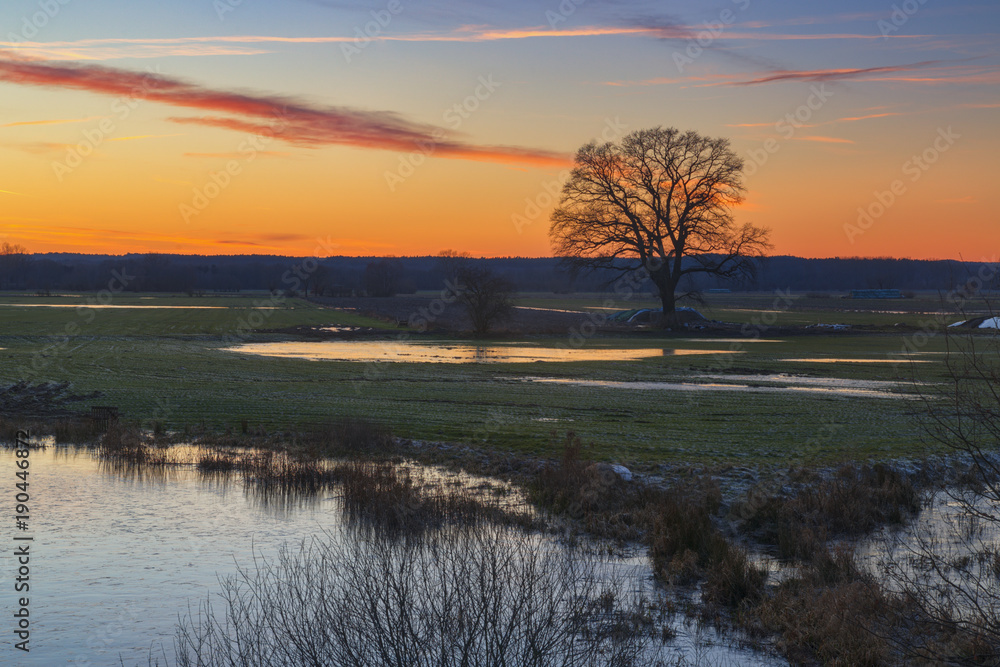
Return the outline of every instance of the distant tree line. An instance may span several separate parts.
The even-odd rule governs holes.
[[[104,290],[115,275],[124,277],[125,291],[195,293],[261,290],[287,291],[291,284],[310,294],[330,296],[387,296],[426,290],[440,291],[451,270],[439,257],[332,257],[318,260],[310,272],[301,268],[312,264],[302,258],[263,255],[245,256],[212,256],[159,254],[91,255],[61,253],[29,254],[19,246],[7,245],[0,249],[0,289],[36,292],[64,292]],[[851,289],[949,290],[963,283],[980,268],[976,263],[949,260],[939,261],[882,258],[868,259],[854,258],[816,259],[781,256],[762,259],[753,279],[738,281],[696,274],[686,277],[677,287],[682,292],[722,288],[765,291],[781,290],[846,292]],[[518,291],[555,292],[603,292],[620,273],[608,269],[576,273],[557,258],[510,258],[466,259],[470,266],[489,271]],[[656,292],[649,281],[641,289]],[[1000,283],[985,287],[1000,290]]]

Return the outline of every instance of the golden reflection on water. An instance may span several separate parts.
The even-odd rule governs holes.
[[[712,350],[659,348],[610,349],[589,347],[571,348],[553,348],[506,345],[483,346],[447,343],[425,344],[396,341],[325,341],[321,342],[288,342],[247,344],[223,349],[227,351],[254,355],[313,360],[364,362],[454,363],[515,363],[605,361],[626,361],[656,357],[739,353],[739,350]]]

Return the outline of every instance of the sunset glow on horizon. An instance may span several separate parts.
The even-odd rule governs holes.
[[[779,8],[752,0],[722,0],[714,4],[575,0],[502,3],[409,2],[180,0],[172,3],[53,0],[13,1],[0,7],[0,241],[24,245],[30,252],[330,255],[431,255],[448,248],[483,256],[550,256],[549,218],[577,148],[589,141],[615,141],[631,131],[660,125],[728,139],[745,164],[746,201],[734,211],[736,220],[770,228],[774,254],[810,257],[881,256],[995,261],[1000,247],[1000,202],[993,196],[1000,145],[1000,56],[996,51],[1000,6],[983,2],[783,3]]]

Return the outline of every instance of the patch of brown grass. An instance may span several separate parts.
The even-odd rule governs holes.
[[[888,524],[899,524],[920,508],[920,494],[913,484],[896,470],[883,464],[857,466],[847,463],[831,477],[805,486],[793,495],[750,496],[734,508],[734,513],[741,518],[743,530],[760,543],[777,547],[779,557],[809,560],[822,552],[829,539],[839,536],[855,536],[867,533],[877,527]]]

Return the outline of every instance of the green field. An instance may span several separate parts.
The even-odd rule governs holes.
[[[955,306],[947,302],[946,294],[934,292],[920,292],[912,298],[891,300],[855,300],[844,298],[839,293],[819,294],[771,293],[715,293],[703,295],[703,303],[690,301],[679,304],[697,309],[708,319],[737,323],[766,322],[773,326],[806,326],[816,324],[841,324],[870,327],[890,327],[899,325],[919,327],[941,315],[947,314],[948,322],[964,318],[954,312]],[[606,305],[607,298],[596,294],[582,295],[529,295],[518,300],[518,305],[533,307],[610,313],[620,310],[636,308],[660,308],[659,301],[648,296],[625,300],[612,298],[613,305]],[[965,316],[985,315],[993,311],[990,302],[983,298],[974,298],[965,303]]]
[[[839,460],[916,456],[935,450],[923,436],[917,417],[925,410],[920,400],[844,396],[828,392],[758,393],[789,382],[768,374],[790,374],[807,378],[898,382],[897,393],[928,391],[944,378],[944,335],[914,339],[915,330],[885,331],[884,312],[828,313],[817,306],[779,313],[778,326],[814,322],[845,323],[849,314],[880,330],[778,336],[779,342],[739,342],[648,332],[612,337],[596,335],[585,342],[584,348],[654,347],[667,350],[717,350],[719,355],[663,355],[637,361],[482,364],[358,363],[260,357],[225,351],[239,327],[254,313],[255,297],[115,296],[115,305],[220,306],[208,309],[80,309],[23,307],[39,299],[0,295],[0,385],[27,378],[33,381],[71,381],[75,392],[104,391],[99,403],[119,406],[125,418],[149,423],[156,420],[175,430],[186,425],[238,430],[243,421],[270,429],[307,425],[340,417],[361,417],[387,424],[400,436],[438,441],[465,442],[536,454],[553,454],[567,431],[580,433],[598,457],[648,469],[660,463],[760,464],[777,465],[832,463]],[[378,326],[382,323],[293,299],[259,316],[265,322],[256,329],[278,329],[300,324]],[[527,381],[526,377],[621,382],[718,383],[735,374],[755,391],[680,391],[665,389],[580,386]],[[709,317],[747,322],[763,315],[774,295],[713,295]],[[531,297],[523,305],[571,309],[600,306],[601,298]],[[569,339],[548,337],[528,340],[533,346],[566,347]],[[897,356],[906,340],[917,341],[920,354],[908,359]],[[246,342],[285,341],[287,334],[250,334]],[[870,363],[824,363],[813,359],[868,359]],[[60,297],[61,303],[79,303],[84,297]]]

